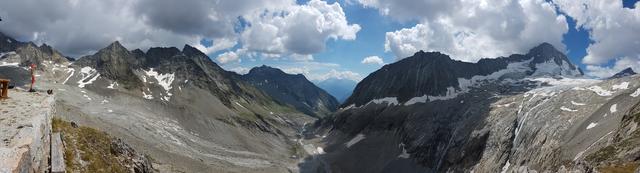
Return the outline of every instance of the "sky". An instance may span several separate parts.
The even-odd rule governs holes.
[[[50,44],[67,56],[78,57],[91,54],[117,40],[129,49],[173,46],[181,48],[185,43],[194,46],[207,54],[225,69],[245,74],[250,68],[264,64],[279,68],[288,73],[296,74],[301,73],[314,82],[335,78],[358,81],[385,64],[396,62],[420,50],[442,52],[457,60],[475,62],[482,58],[493,58],[518,53],[524,54],[533,47],[543,42],[550,43],[563,52],[590,77],[607,77],[628,67],[640,72],[640,9],[640,4],[635,0],[450,0],[273,0],[266,1],[246,0],[189,0],[185,1],[163,0],[67,0],[56,1],[39,0],[0,1],[0,31],[19,40]]]

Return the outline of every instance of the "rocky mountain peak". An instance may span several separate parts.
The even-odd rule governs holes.
[[[266,65],[262,65],[262,66],[252,68],[249,72],[248,74],[253,75],[289,75],[277,68],[274,68]]]
[[[629,67],[630,68],[627,68],[615,74],[611,77],[610,78],[610,79],[619,78],[620,78],[633,75],[637,74],[633,69]]]
[[[93,55],[85,56],[77,60],[74,64],[75,66],[84,67],[91,67],[96,69],[101,75],[105,77],[119,82],[123,84],[128,87],[138,87],[141,83],[140,79],[136,76],[132,68],[137,67],[137,61],[136,57],[117,41],[115,41],[108,46],[100,50]]]
[[[185,44],[182,50],[183,53],[188,56],[206,56],[206,54],[205,54],[196,48],[191,46],[187,44]]]
[[[552,45],[545,42],[531,49],[526,55],[528,57],[534,57],[529,66],[534,70],[533,76],[540,76],[544,75],[557,76],[583,76],[583,71],[573,64],[565,54],[558,50]]]
[[[101,49],[103,50],[107,49],[108,50],[124,50],[129,51],[118,41],[114,41],[105,48]]]

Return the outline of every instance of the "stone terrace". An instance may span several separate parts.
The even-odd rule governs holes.
[[[0,173],[9,172],[45,172],[48,168],[48,159],[50,151],[51,119],[54,112],[54,97],[42,92],[31,93],[22,91],[15,89],[9,90],[9,99],[0,99]]]

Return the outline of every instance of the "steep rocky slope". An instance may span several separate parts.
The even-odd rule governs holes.
[[[203,53],[192,47],[187,45],[181,50],[174,48],[152,48],[145,52],[141,50],[129,51],[116,41],[92,55],[84,56],[74,62],[70,62],[62,55],[59,62],[53,59],[58,55],[49,55],[40,49],[31,49],[22,53],[10,46],[0,48],[17,51],[3,54],[0,60],[0,75],[11,76],[13,81],[28,81],[28,71],[24,63],[33,57],[42,58],[39,64],[40,70],[36,71],[37,80],[35,88],[39,90],[53,89],[56,96],[56,117],[105,132],[110,135],[122,139],[136,150],[153,158],[153,167],[162,172],[280,172],[297,171],[297,164],[300,158],[306,155],[296,141],[299,128],[306,122],[311,122],[313,118],[275,100],[264,92],[245,81],[237,74],[223,70]],[[44,56],[23,56],[32,54]]]
[[[279,69],[263,65],[263,66],[252,68],[249,73],[242,76],[243,79],[258,88],[264,91],[277,101],[284,104],[290,105],[302,112],[309,115],[313,115],[318,117],[322,117],[330,114],[336,110],[339,104],[335,98],[309,81],[301,74],[294,75],[285,73]]]
[[[467,63],[451,60],[446,54],[418,52],[413,56],[388,65],[370,75],[358,84],[354,93],[333,117],[323,119],[307,130],[307,140],[322,148],[322,153],[307,159],[305,165],[311,165],[313,172],[501,172],[590,171],[603,169],[590,160],[590,155],[611,144],[624,121],[626,114],[640,99],[640,76],[635,75],[611,80],[600,80],[580,78],[582,73],[555,49],[546,44],[542,44],[524,55],[514,55],[504,58],[482,60],[477,63]]]

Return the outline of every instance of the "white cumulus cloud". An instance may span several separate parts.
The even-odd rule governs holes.
[[[223,50],[235,52],[237,56],[248,56],[263,55],[267,57],[276,57],[291,56],[291,59],[307,61],[313,59],[310,55],[324,50],[326,41],[331,39],[354,40],[361,26],[349,23],[342,8],[338,2],[330,3],[319,0],[312,0],[303,4],[297,4],[295,0],[271,0],[267,1],[245,0],[191,0],[185,1],[163,0],[111,0],[107,1],[97,0],[62,0],[58,1],[38,0],[22,0],[18,1],[0,1],[0,15],[3,20],[0,24],[0,32],[23,41],[34,41],[38,43],[47,43],[67,55],[78,56],[92,53],[117,40],[130,49],[140,48],[144,50],[150,47],[181,47],[185,44],[189,44],[210,55]],[[204,39],[212,41],[212,45],[204,45],[199,42]],[[243,51],[231,50],[238,46]],[[223,58],[232,58],[228,52]]]
[[[627,67],[633,67],[636,71],[640,66],[640,34],[637,33],[640,31],[640,3],[636,2],[635,8],[624,8],[621,1],[582,0],[578,1],[572,0],[553,0],[560,10],[572,17],[576,21],[578,29],[586,29],[589,33],[591,41],[587,49],[587,55],[582,59],[583,63],[588,64],[586,74],[598,77],[607,77]],[[601,66],[615,60],[614,67]]]
[[[247,21],[252,26],[245,29],[241,34],[241,40],[243,47],[250,51],[271,54],[278,56],[296,55],[307,55],[317,53],[325,49],[325,41],[332,39],[355,40],[357,32],[361,29],[359,25],[355,24],[349,24],[342,8],[339,3],[328,4],[327,2],[318,0],[311,0],[307,4],[292,6],[280,11],[259,11],[249,15],[245,16]]]
[[[339,71],[334,69],[331,69],[328,73],[322,74],[310,75],[307,77],[311,80],[318,81],[323,81],[332,78],[341,79],[345,79],[354,81],[358,82],[358,81],[362,80],[362,78],[360,74],[352,71],[347,70],[343,71]]]
[[[565,46],[562,42],[562,35],[569,31],[565,16],[558,14],[551,3],[540,0],[497,0],[493,1],[481,0],[452,0],[448,1],[430,0],[358,0],[364,6],[379,9],[380,13],[401,21],[408,20],[418,21],[418,24],[412,27],[386,33],[385,51],[392,52],[399,59],[410,56],[419,50],[430,51],[439,51],[452,56],[452,58],[465,61],[474,62],[482,58],[493,58],[518,53],[525,53],[530,49],[543,42],[547,42],[564,51]]]
[[[219,63],[225,64],[231,62],[240,62],[239,56],[234,52],[230,51],[231,52],[226,52],[222,54],[221,54],[216,58]]]
[[[365,57],[361,62],[363,64],[373,64],[382,65],[384,64],[383,59],[377,56],[367,56],[369,57]]]
[[[630,58],[627,57],[623,58],[617,59],[613,66],[609,67],[602,66],[596,65],[587,65],[585,74],[588,76],[596,77],[601,78],[606,78],[610,77],[619,72],[627,68],[631,68],[636,72],[640,72],[640,60],[636,58]]]

